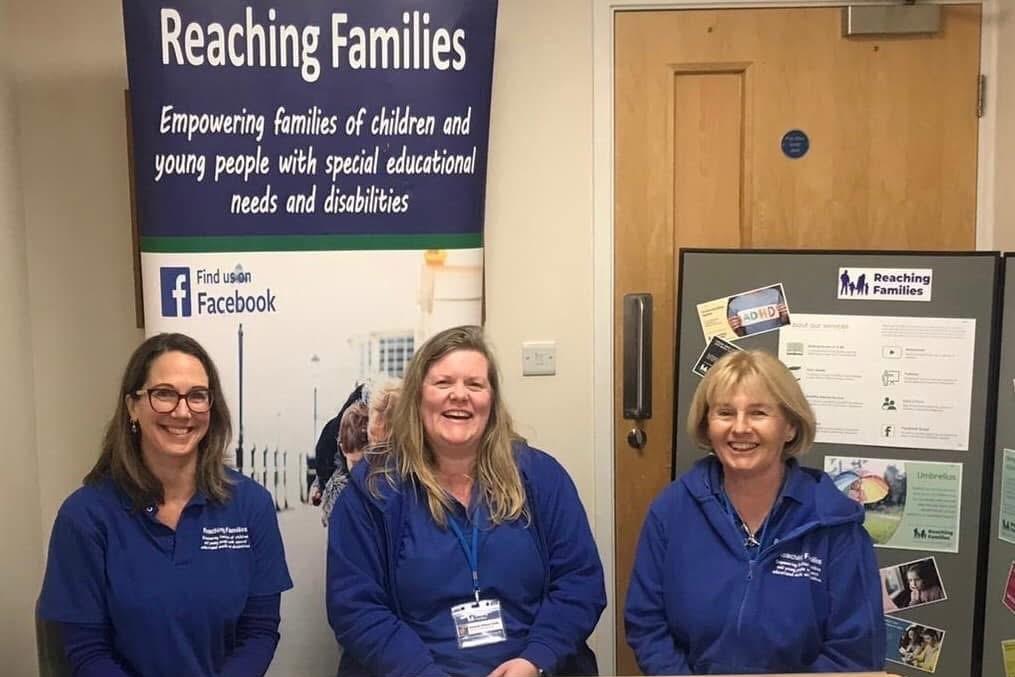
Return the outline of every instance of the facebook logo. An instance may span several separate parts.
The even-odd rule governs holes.
[[[161,289],[162,317],[187,317],[192,316],[190,274],[190,269],[186,267],[162,267],[160,271],[161,275]]]

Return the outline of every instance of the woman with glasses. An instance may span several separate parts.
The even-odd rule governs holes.
[[[58,624],[73,675],[99,676],[264,675],[277,648],[281,591],[292,588],[272,498],[264,488],[224,465],[223,456],[231,435],[230,418],[215,366],[199,343],[182,334],[160,334],[145,341],[129,359],[117,398],[115,413],[106,428],[99,459],[78,490],[62,504],[53,527],[38,614],[45,621]]]

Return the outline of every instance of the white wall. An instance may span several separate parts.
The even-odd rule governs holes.
[[[1007,251],[1015,251],[1015,164],[1015,4],[1007,0],[1000,0],[996,9],[985,16],[985,26],[997,25],[998,30],[996,75],[988,86],[988,96],[996,96],[995,120],[997,136],[994,148],[995,161],[994,184],[995,195],[994,206],[995,220],[994,225],[995,237],[991,248]]]
[[[496,349],[504,379],[505,395],[520,433],[561,461],[574,479],[591,519],[595,504],[595,461],[593,444],[592,149],[592,3],[569,0],[500,0],[493,86],[486,212],[486,291],[487,331]],[[521,376],[521,343],[530,340],[556,340],[557,376]],[[603,662],[613,662],[608,639],[597,634],[591,643]]]
[[[41,505],[44,544],[60,501],[76,487],[97,457],[102,428],[113,409],[122,363],[141,337],[135,326],[124,95],[126,75],[120,2],[113,0],[94,0],[89,2],[10,0],[17,102],[20,164],[26,234],[28,285],[31,291],[30,320],[34,373],[38,464],[43,470]]]
[[[32,621],[42,562],[42,539],[39,510],[39,480],[34,423],[32,349],[29,325],[29,304],[25,249],[25,230],[22,216],[14,103],[7,54],[9,4],[4,0],[0,4],[0,107],[0,309],[0,371],[5,377],[4,386],[0,391],[0,429],[5,434],[0,450],[0,531],[3,535],[4,570],[0,580],[0,651],[5,675],[36,675],[34,626]]]

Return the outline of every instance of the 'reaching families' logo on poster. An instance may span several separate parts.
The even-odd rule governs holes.
[[[277,298],[270,288],[248,293],[242,287],[253,283],[253,275],[238,264],[232,270],[199,268],[193,271],[188,267],[160,267],[162,317],[190,317],[195,314],[192,309],[196,304],[196,315],[223,315],[277,313]],[[232,287],[229,291],[218,290],[222,286]]]
[[[865,268],[839,267],[838,272],[838,300],[849,300],[931,301],[933,269]]]
[[[929,462],[888,459],[826,456],[824,468],[840,491],[863,507],[865,514],[864,527],[876,547],[958,553],[962,476],[962,463]]]
[[[163,317],[188,317],[192,316],[190,269],[186,267],[162,267],[160,271],[161,285],[161,308]]]

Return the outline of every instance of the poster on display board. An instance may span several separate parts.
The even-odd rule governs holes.
[[[794,372],[818,419],[816,442],[823,443],[968,451],[971,410],[976,319],[957,318],[897,317],[795,313],[792,325],[780,329],[778,356]]]
[[[1004,590],[1002,599],[1002,603],[1011,613],[1015,614],[1015,562],[1014,560],[1008,570],[1004,585]]]
[[[323,570],[326,535],[319,508],[309,502],[316,439],[357,383],[398,377],[419,343],[443,328],[482,320],[483,228],[491,82],[497,7],[496,0],[352,0],[338,4],[321,0],[285,5],[258,2],[184,0],[170,4],[125,0],[124,14],[133,140],[132,147],[146,332],[177,331],[194,336],[208,349],[219,368],[234,420],[233,463],[268,489],[275,500],[295,588],[283,595],[281,640],[269,675],[333,673],[338,651],[325,618]]]
[[[886,661],[908,666],[927,673],[935,673],[945,644],[945,630],[927,625],[917,623],[895,616],[885,616],[886,636]]]
[[[790,313],[785,291],[781,282],[697,304],[697,311],[703,334],[706,341],[717,338],[727,341],[735,341],[740,338],[777,330],[791,322]]]
[[[1009,543],[1015,544],[1015,450],[1004,448],[1002,454],[1000,469],[1001,473],[1001,485],[999,498],[1000,512],[998,524],[998,538]]]
[[[948,600],[943,579],[934,557],[928,557],[882,568],[879,572],[882,585],[883,601],[883,610],[886,614]]]
[[[1015,677],[1015,638],[1001,641],[1001,650],[1003,665],[1004,677]]]
[[[865,510],[864,525],[876,547],[958,553],[961,503],[962,464],[832,456],[825,456],[824,469],[843,493],[863,506]]]

